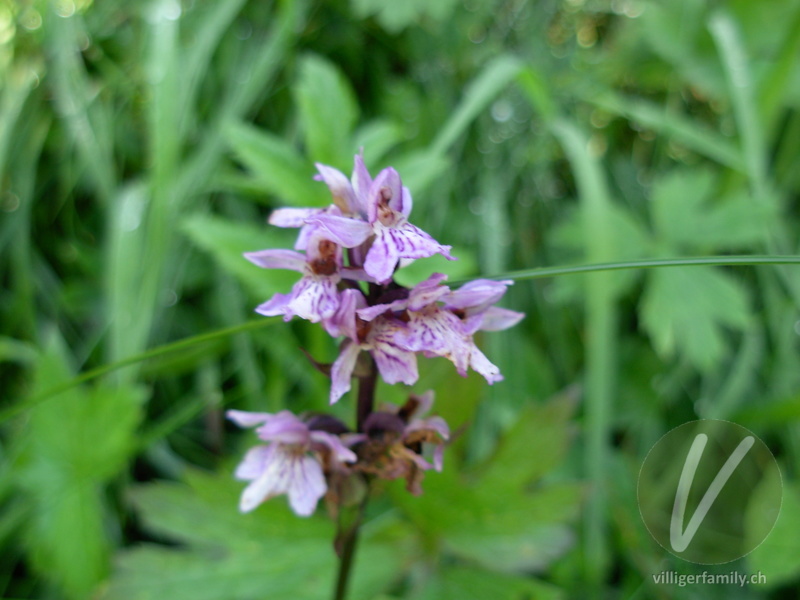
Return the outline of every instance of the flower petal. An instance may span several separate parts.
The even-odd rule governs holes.
[[[336,312],[339,306],[339,298],[337,286],[338,277],[322,277],[308,276],[300,279],[293,288],[291,295],[291,299],[286,308],[286,315],[295,315],[314,323],[332,317]]]
[[[293,296],[290,294],[284,294],[276,293],[270,300],[258,306],[254,311],[265,316],[273,316],[284,315],[286,320],[291,319],[291,314],[287,315],[287,307]]]
[[[323,213],[326,209],[318,208],[281,208],[273,211],[268,220],[269,224],[280,227],[287,228],[298,228],[303,226],[308,219]]]
[[[319,163],[314,163],[320,174],[314,178],[323,181],[328,187],[333,197],[334,204],[338,207],[346,214],[358,214],[358,204],[355,193],[350,182],[345,175],[335,168]]]
[[[381,171],[373,181],[368,193],[367,200],[367,215],[369,223],[375,223],[379,217],[379,206],[385,202],[392,211],[402,214],[403,202],[403,186],[399,175],[395,169],[389,167]]]
[[[508,285],[514,285],[512,280],[495,281],[484,279],[480,279],[469,282],[458,289],[451,292],[446,296],[441,299],[448,308],[465,309],[470,308],[485,308],[492,304],[496,303],[505,293]]]
[[[272,417],[273,415],[269,413],[263,413],[234,410],[228,410],[225,416],[237,425],[244,428],[262,424]]]
[[[347,339],[343,345],[339,356],[333,364],[331,370],[331,378],[330,403],[332,404],[339,400],[339,398],[351,389],[351,381],[352,373],[355,367],[356,361],[361,350],[359,345]]]
[[[398,344],[395,337],[400,329],[389,326],[374,328],[375,333],[369,336],[370,351],[376,362],[379,371],[384,380],[390,385],[400,382],[411,385],[417,381],[418,377],[417,361],[414,352],[405,349]]]
[[[475,371],[482,375],[490,385],[496,382],[503,380],[503,376],[500,373],[499,368],[489,361],[487,357],[475,346],[473,345],[470,357],[470,367]]]
[[[320,227],[324,232],[324,236],[338,244],[346,248],[351,248],[359,245],[365,241],[372,233],[372,229],[370,225],[363,221],[335,215],[321,214],[308,220],[308,223]]]
[[[480,330],[491,331],[498,331],[508,329],[516,324],[525,317],[524,313],[498,307],[489,307],[483,314],[479,328]]]
[[[261,440],[275,442],[282,444],[291,444],[305,446],[309,444],[310,439],[308,426],[298,417],[289,411],[284,410],[272,416],[260,427],[255,430]]]
[[[251,481],[256,479],[261,476],[268,465],[275,447],[273,446],[259,445],[250,449],[246,454],[242,461],[237,467],[234,475],[236,479],[247,481]]]
[[[260,267],[265,268],[288,269],[303,272],[306,266],[306,260],[305,256],[295,251],[284,249],[271,249],[244,253],[244,257],[254,264]]]
[[[325,446],[333,455],[337,461],[354,463],[358,459],[355,453],[344,445],[338,436],[322,431],[311,431],[311,439],[313,444]]]
[[[425,258],[438,253],[443,255],[449,260],[456,260],[450,254],[450,246],[442,245],[435,241],[431,236],[415,226],[407,222],[394,227],[385,227],[376,223],[376,238],[367,255],[364,265],[366,272],[380,282],[388,281],[391,277],[399,258]]]
[[[321,465],[315,458],[308,456],[301,456],[292,461],[290,480],[288,488],[289,503],[294,512],[300,516],[310,516],[315,511],[318,501],[328,491]]]

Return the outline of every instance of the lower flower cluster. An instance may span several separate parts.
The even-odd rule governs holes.
[[[412,395],[403,407],[388,404],[379,411],[372,412],[365,422],[362,433],[351,432],[341,421],[326,415],[301,418],[286,410],[273,414],[229,410],[227,417],[241,427],[257,427],[255,432],[263,443],[250,449],[234,474],[238,479],[250,482],[241,496],[240,506],[241,512],[248,512],[274,496],[286,494],[293,512],[301,516],[311,516],[321,498],[326,497],[333,513],[342,505],[357,500],[349,490],[363,489],[365,476],[373,476],[388,480],[404,478],[410,491],[419,495],[425,471],[432,469],[440,471],[443,463],[443,449],[450,436],[449,427],[440,416],[425,417],[433,402],[433,392],[420,396]]]

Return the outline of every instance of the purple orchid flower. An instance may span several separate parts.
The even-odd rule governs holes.
[[[356,310],[367,305],[363,295],[359,290],[350,289],[343,291],[339,311],[329,324],[329,330],[345,335],[348,339],[343,342],[339,356],[333,364],[331,370],[330,404],[334,403],[351,388],[351,379],[358,357],[362,350],[367,351],[371,354],[383,379],[391,385],[400,382],[410,385],[418,380],[418,372],[416,358],[413,352],[399,345],[396,340],[398,335],[405,329],[405,324],[396,318],[379,316],[368,323],[357,316]]]
[[[367,219],[366,199],[372,180],[364,164],[362,154],[357,154],[354,160],[354,167],[351,180],[335,168],[315,163],[319,173],[313,178],[325,182],[331,192],[333,204],[325,208],[281,208],[271,212],[268,223],[283,228],[301,228],[300,233],[295,244],[295,250],[305,250],[310,236],[320,226],[310,221],[317,216],[328,215],[346,218]]]
[[[256,429],[259,438],[269,444],[257,446],[249,450],[235,472],[237,479],[252,482],[245,488],[240,501],[240,511],[249,512],[265,501],[277,495],[286,494],[293,511],[300,516],[308,516],[313,513],[319,501],[326,493],[327,487],[322,465],[323,459],[335,464],[356,462],[357,457],[337,436],[323,431],[310,430],[307,424],[289,411],[284,411],[274,414],[231,410],[226,413],[228,418],[241,427],[261,426]]]
[[[321,213],[310,216],[305,222],[321,227],[329,238],[346,248],[355,248],[371,241],[364,260],[364,268],[367,274],[380,283],[389,281],[400,259],[416,259],[441,254],[449,260],[456,260],[450,254],[451,246],[442,245],[425,232],[408,222],[413,203],[410,191],[403,186],[399,174],[392,168],[386,168],[371,182],[366,197],[366,221],[328,213]]]
[[[435,274],[411,289],[406,298],[357,310],[359,318],[369,322],[380,316],[402,312],[406,326],[395,335],[395,344],[413,352],[424,352],[426,356],[442,356],[454,363],[459,374],[465,377],[468,367],[478,372],[491,384],[503,379],[498,368],[492,364],[474,343],[473,334],[479,330],[501,330],[512,326],[523,318],[525,314],[491,306],[500,299],[512,281],[474,280],[454,292],[441,283],[447,279],[444,274]]]

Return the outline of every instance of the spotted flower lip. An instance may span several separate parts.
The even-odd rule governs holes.
[[[479,330],[500,330],[514,326],[525,314],[492,306],[501,298],[512,281],[475,280],[453,291],[443,284],[447,277],[442,274],[434,274],[410,290],[407,297],[387,303],[359,309],[357,315],[367,321],[403,310],[407,321],[405,328],[396,335],[395,341],[402,348],[415,352],[423,352],[428,356],[442,356],[452,361],[460,375],[465,376],[469,367],[479,373],[491,384],[502,380],[501,371],[476,347],[472,335]]]
[[[416,355],[396,342],[396,337],[405,327],[405,323],[393,318],[378,318],[368,323],[358,317],[355,311],[366,306],[366,301],[361,291],[350,289],[343,292],[339,311],[329,323],[329,330],[334,330],[348,338],[343,343],[339,356],[333,364],[331,370],[330,404],[336,403],[351,387],[351,379],[358,357],[362,350],[368,351],[375,360],[378,370],[385,381],[390,384],[403,383],[410,385],[416,382],[418,378]]]
[[[283,315],[286,322],[295,315],[315,323],[334,315],[339,305],[337,285],[341,279],[341,250],[336,244],[313,233],[310,239],[306,256],[291,250],[278,249],[247,253],[244,256],[253,263],[264,268],[279,268],[299,271],[304,275],[294,286],[289,294],[276,294],[269,300],[256,308],[256,312],[266,316]]]
[[[292,511],[301,516],[308,516],[313,513],[319,500],[328,490],[320,458],[323,452],[333,463],[356,462],[357,456],[336,436],[326,432],[310,430],[307,424],[289,411],[284,411],[274,414],[229,410],[226,416],[241,427],[259,426],[256,430],[259,439],[268,443],[250,449],[234,473],[238,479],[250,482],[240,498],[240,511],[249,512],[265,501],[277,495],[287,494]]]

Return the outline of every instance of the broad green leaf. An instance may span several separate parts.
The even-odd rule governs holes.
[[[342,169],[349,167],[352,163],[353,150],[351,136],[358,117],[358,108],[352,88],[338,68],[324,58],[314,55],[307,55],[300,61],[298,80],[294,87],[295,99],[298,105],[307,153],[313,160]]]
[[[494,454],[482,470],[480,477],[482,486],[506,489],[518,487],[535,482],[563,460],[574,433],[572,419],[575,409],[575,403],[572,399],[564,396],[543,405],[531,404],[518,414],[512,427],[503,435]]]
[[[134,490],[133,499],[146,528],[169,540],[183,542],[180,548],[148,544],[123,553],[109,584],[100,597],[104,600],[142,600],[150,598],[170,598],[176,600],[212,600],[313,599],[325,597],[333,590],[337,561],[331,545],[335,527],[328,519],[300,518],[292,514],[281,497],[269,501],[250,514],[240,514],[236,506],[243,485],[228,475],[218,476],[188,471],[186,483],[152,484]],[[351,595],[355,600],[371,598],[388,587],[397,575],[397,566],[403,560],[398,546],[379,540],[377,534],[367,527],[364,532],[354,567]]]
[[[298,231],[280,229],[266,224],[259,226],[235,222],[219,217],[204,215],[197,215],[187,218],[182,224],[182,229],[195,244],[210,255],[225,269],[238,278],[255,297],[266,299],[277,292],[286,293],[299,277],[296,272],[271,269],[262,269],[252,264],[243,257],[244,252],[261,250],[268,248],[291,248]]]
[[[228,141],[238,158],[245,164],[252,176],[248,183],[253,188],[275,196],[278,202],[301,207],[323,206],[330,202],[330,193],[324,184],[313,179],[315,172],[312,166],[287,142],[274,134],[240,123],[229,125],[226,131]]]
[[[688,249],[700,253],[754,246],[764,239],[771,220],[768,206],[753,201],[745,192],[741,191],[720,199],[715,199],[716,177],[711,170],[691,170],[681,169],[664,176],[654,184],[652,195],[652,210],[654,227],[662,245],[668,247],[670,254],[678,254]]]
[[[94,585],[106,574],[111,543],[107,529],[102,485],[121,470],[134,446],[134,431],[140,421],[144,390],[130,387],[109,388],[99,386],[91,389],[76,387],[31,410],[27,421],[19,433],[21,455],[18,480],[32,509],[25,536],[32,564],[39,573],[62,589],[68,598],[84,600]],[[60,339],[54,337],[36,366],[34,394],[71,378],[66,349]]]
[[[420,600],[456,599],[461,600],[485,600],[490,598],[494,600],[560,600],[567,597],[564,591],[553,585],[538,581],[530,577],[500,574],[463,566],[451,566],[442,570],[426,587],[423,593],[419,596]]]
[[[726,353],[724,327],[742,330],[748,324],[750,317],[746,293],[737,282],[716,268],[702,266],[691,269],[667,268],[655,270],[651,274],[639,308],[642,326],[650,336],[656,351],[664,357],[672,357],[679,353],[700,369],[707,370],[715,366]]]

